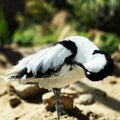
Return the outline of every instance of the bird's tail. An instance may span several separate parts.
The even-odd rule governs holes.
[[[22,67],[18,66],[20,67],[16,66],[11,69],[7,71],[7,73],[1,76],[0,77],[6,81],[6,82],[10,82],[12,80],[17,80],[21,78],[26,74],[27,70],[27,68],[20,66]]]
[[[29,57],[26,57],[20,60],[16,66],[13,66],[13,68],[7,71],[6,74],[5,74],[2,76],[0,76],[2,78],[6,81],[8,82],[12,80],[18,80],[24,76],[27,72],[26,64],[27,65],[28,64],[31,57],[32,56],[27,56]]]

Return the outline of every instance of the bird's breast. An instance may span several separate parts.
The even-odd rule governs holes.
[[[72,83],[76,81],[84,78],[85,76],[83,69],[77,66],[75,66],[75,67],[71,69],[72,68],[68,69],[70,70],[62,68],[60,72],[55,76],[55,75],[48,78],[45,78],[39,79],[39,86],[42,87],[49,89],[56,88],[61,88],[67,86]]]

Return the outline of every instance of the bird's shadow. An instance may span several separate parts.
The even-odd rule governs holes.
[[[93,87],[91,87],[80,81],[76,83],[78,83],[80,85],[78,86],[82,86],[86,88],[90,88],[91,90],[91,92],[90,92],[95,98],[95,100],[103,104],[109,108],[114,110],[120,112],[120,101],[114,98],[113,98],[107,94],[103,91],[99,89],[97,89]]]
[[[76,107],[74,107],[74,108],[68,111],[66,111],[66,115],[67,113],[69,117],[70,116],[71,118],[71,116],[77,118],[77,120],[89,120],[90,116],[92,116],[96,119],[98,119],[100,116],[92,112],[91,111],[85,114],[82,113],[84,112]]]

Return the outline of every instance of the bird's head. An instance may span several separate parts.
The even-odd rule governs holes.
[[[68,64],[75,64],[83,68],[84,71],[87,78],[93,81],[98,81],[103,79],[112,73],[114,67],[114,63],[112,59],[107,53],[100,50],[94,45],[91,41],[84,37],[74,36],[70,37],[65,39],[67,40],[58,43],[62,44],[71,54],[67,57],[66,56],[65,62]]]
[[[93,81],[98,81],[103,79],[109,75],[111,75],[114,67],[114,63],[112,59],[108,54],[104,52],[99,50],[95,50],[93,53],[93,56],[96,57],[92,60],[94,61],[91,61],[83,65],[83,68],[85,72],[87,78]]]

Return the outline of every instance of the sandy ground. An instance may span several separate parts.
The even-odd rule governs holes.
[[[75,104],[76,108],[75,108],[64,115],[61,116],[61,120],[120,120],[120,77],[111,76],[106,78],[102,81],[97,82],[93,82],[86,80],[82,80],[81,83],[82,84],[86,87],[91,88],[93,88],[93,91],[91,91],[91,94],[95,96],[95,100],[93,104],[87,105],[79,104]],[[21,104],[14,108],[10,106],[10,95],[7,83],[4,80],[0,79],[0,120],[56,120],[56,112],[47,111],[44,106],[41,100],[41,96],[40,99],[38,96],[34,98],[35,100],[36,98],[37,102],[33,101],[28,101],[21,99]],[[10,54],[8,49],[9,52],[5,51],[4,52],[2,51],[0,58],[1,61],[0,62],[2,66],[0,66],[0,75],[4,74],[8,68],[9,68],[16,63],[14,62],[16,61],[21,58],[22,58],[22,53],[21,51],[19,57],[14,58],[14,61],[9,58],[11,57],[5,57],[8,56],[12,56],[13,54],[13,52],[18,55],[16,51],[12,51]],[[5,52],[5,55],[2,54]]]

